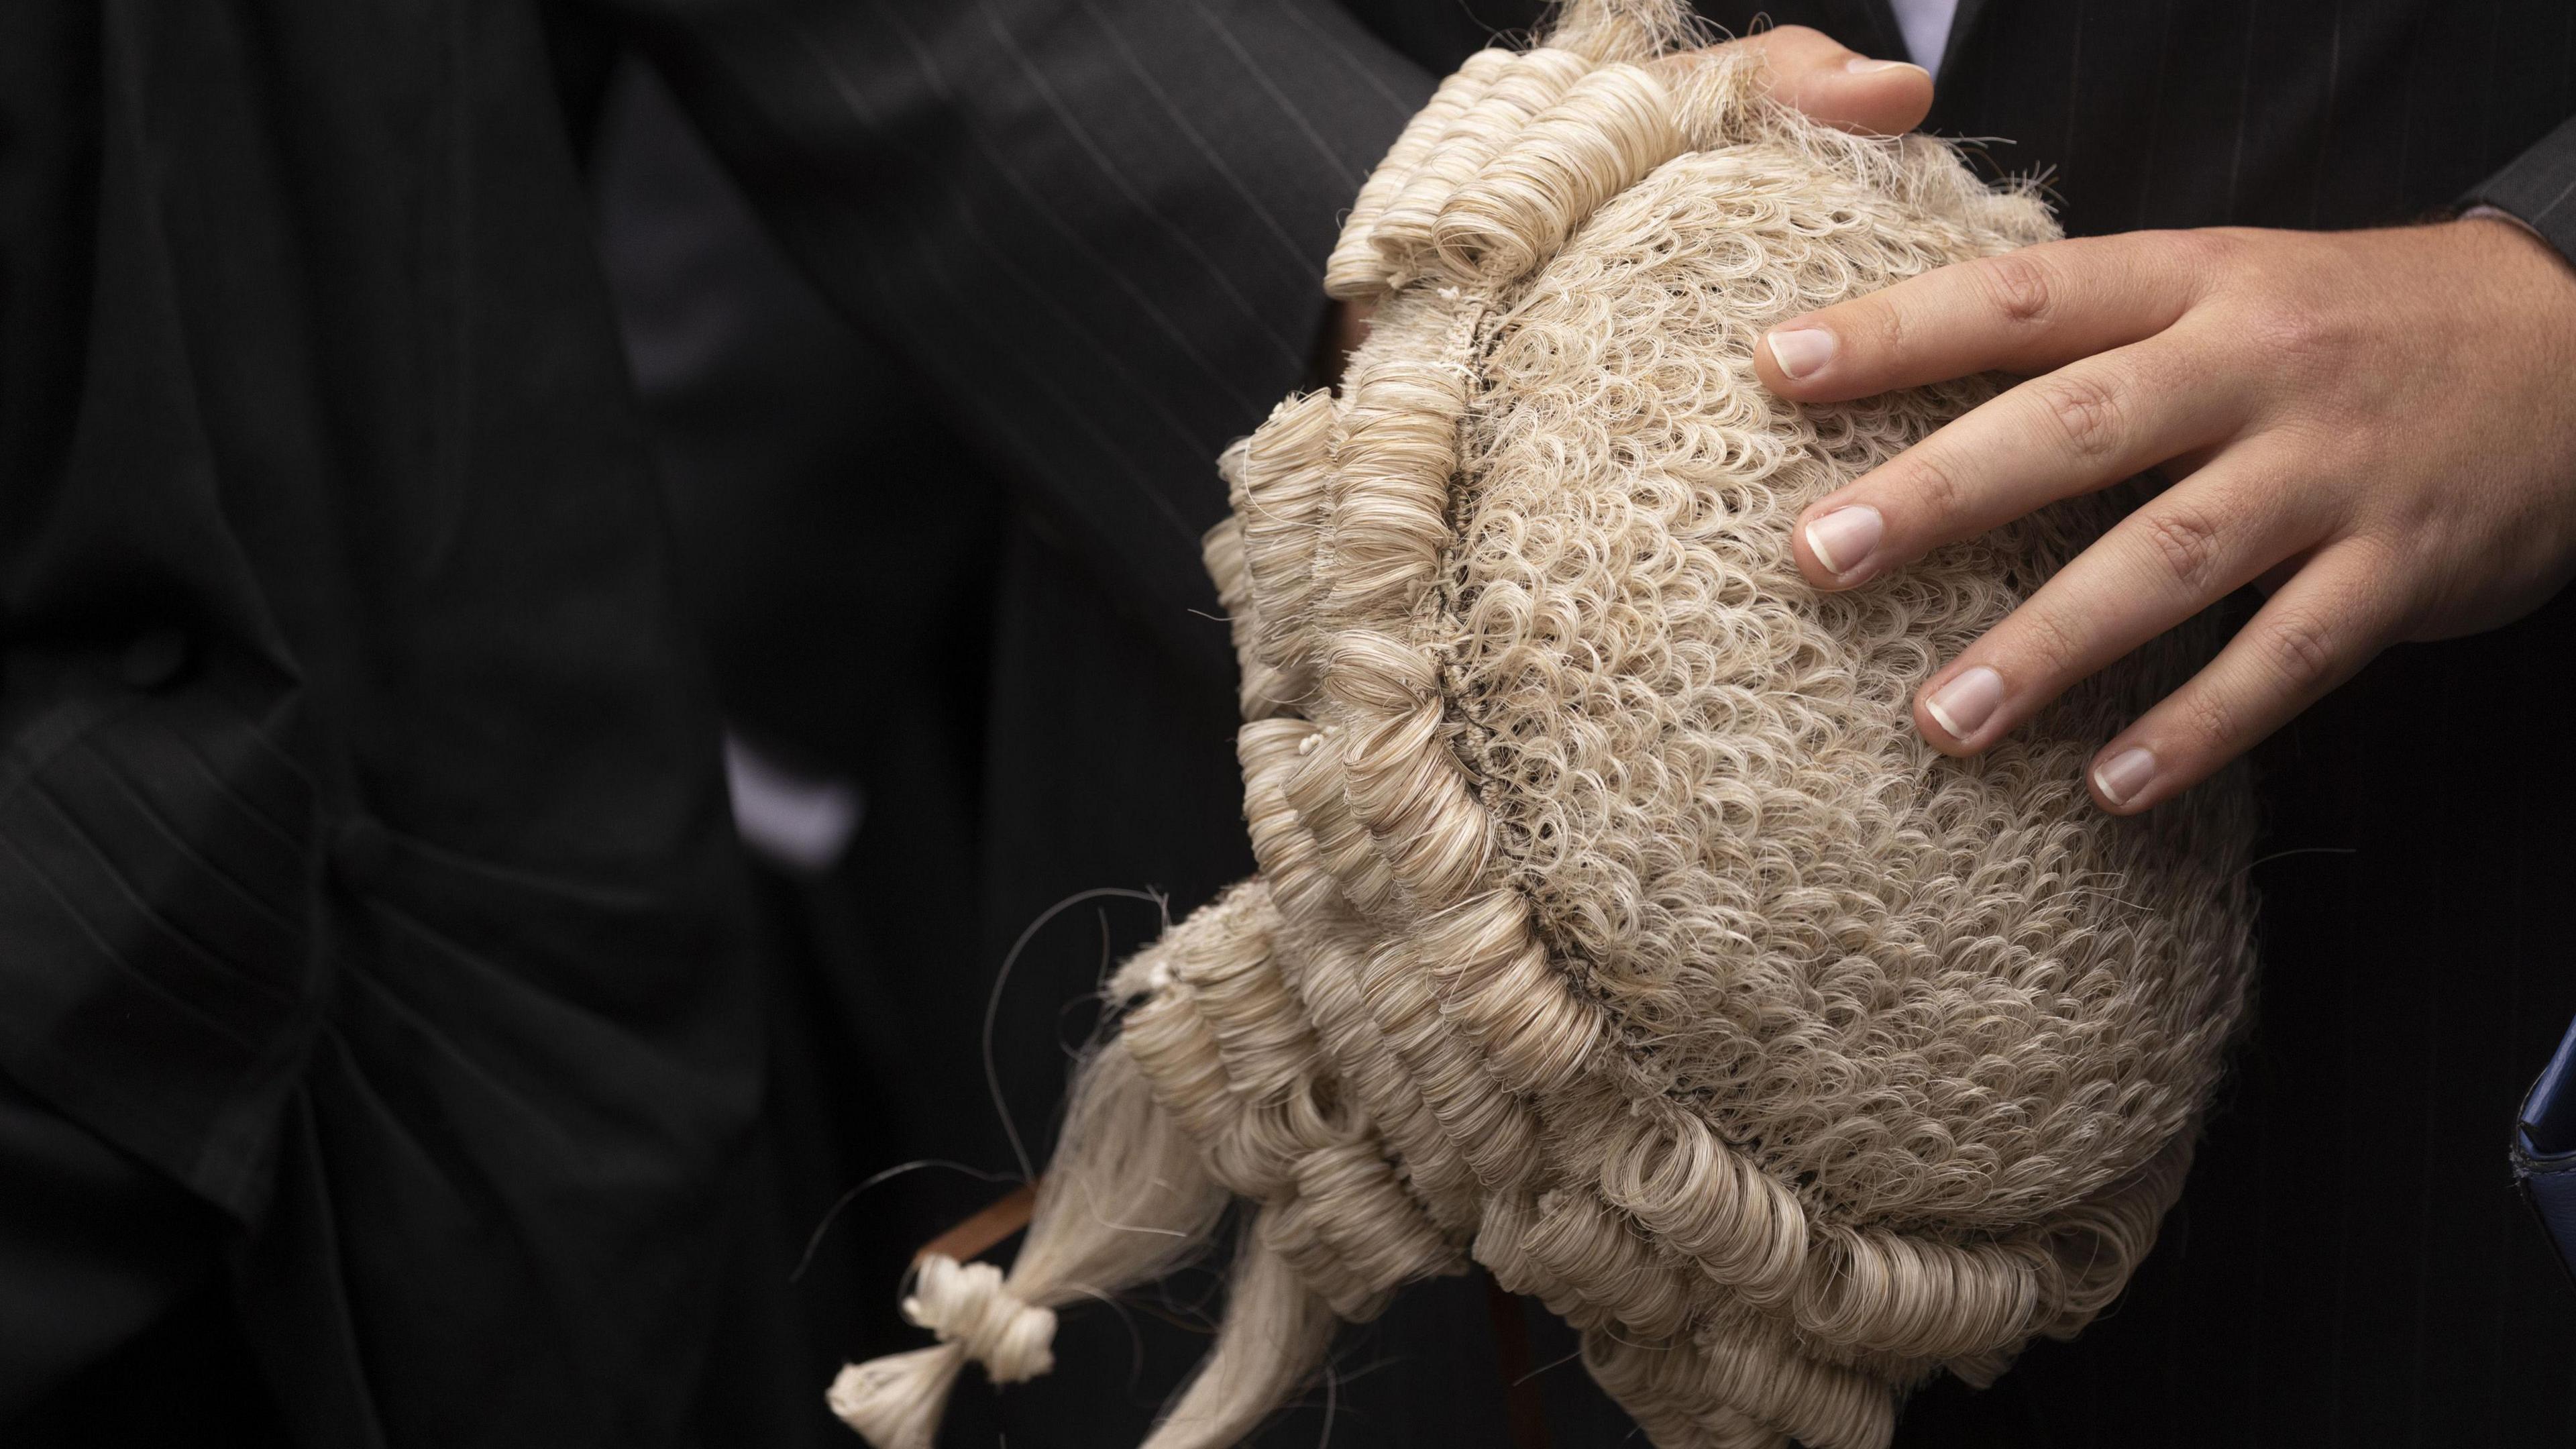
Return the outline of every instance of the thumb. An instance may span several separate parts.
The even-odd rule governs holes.
[[[1860,55],[1824,34],[1804,26],[1784,26],[1718,47],[1753,51],[1765,59],[1773,96],[1816,120],[1845,130],[1882,135],[1900,134],[1921,124],[1935,95],[1932,77],[1922,67],[1900,61],[1874,60]]]

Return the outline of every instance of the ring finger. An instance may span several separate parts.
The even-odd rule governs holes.
[[[2147,502],[2096,541],[2016,610],[1927,681],[1916,697],[1916,721],[1927,739],[1945,752],[1964,755],[1984,749],[2073,684],[2211,605],[2282,559],[2313,543],[2326,527],[2323,519],[2291,505],[2305,491],[2277,484],[2285,469],[2248,448],[2225,452],[2193,476]]]
[[[2087,774],[2096,802],[2120,815],[2143,811],[2210,776],[2353,675],[2403,629],[2404,605],[2386,589],[2384,561],[2366,545],[2349,541],[2323,551],[2282,586],[2211,663],[2098,752]]]

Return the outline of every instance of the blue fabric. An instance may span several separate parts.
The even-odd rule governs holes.
[[[2570,1029],[2522,1105],[2512,1147],[2514,1175],[2572,1278],[2576,1280],[2576,1022]]]

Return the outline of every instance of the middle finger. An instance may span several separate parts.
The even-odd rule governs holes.
[[[2157,496],[2109,530],[2025,602],[1925,683],[1917,695],[1916,722],[1928,741],[1949,754],[1981,751],[2072,685],[2211,605],[2280,560],[2317,542],[2327,526],[2314,509],[2295,506],[2303,491],[2280,485],[2294,459],[2249,446],[2225,451],[2187,480]]]

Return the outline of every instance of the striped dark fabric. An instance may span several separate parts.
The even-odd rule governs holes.
[[[2498,208],[2531,226],[2563,255],[2576,257],[2576,119],[2569,119],[2541,143],[2530,148],[2469,192],[2465,200]],[[2569,64],[2576,67],[2576,55],[2571,55]]]
[[[48,717],[29,724],[0,765],[0,952],[20,966],[0,1022],[0,1052],[15,1072],[243,1220],[265,1200],[272,1118],[293,1084],[296,1062],[282,1046],[314,1013],[306,998],[314,968],[305,861],[314,835],[314,786],[261,728],[212,690],[168,691],[86,671]],[[93,1062],[144,1054],[152,1072],[99,1073]]]
[[[1200,627],[1215,598],[1197,563],[1197,539],[1224,507],[1208,461],[1306,374],[1322,314],[1320,264],[1351,194],[1433,82],[1336,6],[1313,0],[993,0],[953,4],[781,0],[719,5],[622,0],[673,87],[798,262],[842,311],[921,382],[959,438],[1031,490],[1087,561],[1172,648],[1216,678],[1231,672],[1222,630]]]

